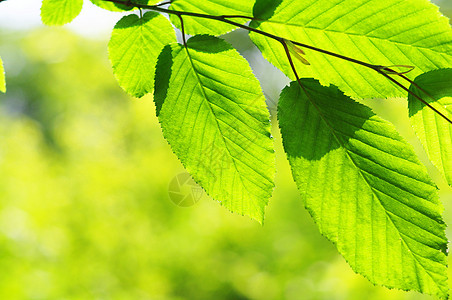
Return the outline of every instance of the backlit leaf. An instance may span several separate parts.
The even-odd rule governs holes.
[[[43,0],[41,8],[41,18],[42,22],[46,25],[63,25],[72,21],[76,17],[78,16],[81,11],[83,4],[83,0]]]
[[[302,89],[296,81],[283,90],[278,109],[278,116],[285,150],[292,169],[293,175],[306,207],[316,222],[322,234],[332,241],[354,270],[368,278],[372,283],[405,290],[414,290],[443,297],[448,296],[445,226],[441,217],[442,207],[438,199],[437,188],[429,177],[424,166],[418,160],[411,146],[401,138],[392,125],[373,114],[369,108],[355,102],[333,86],[327,87],[312,79],[302,79]]]
[[[166,18],[154,12],[148,12],[141,18],[137,15],[133,14],[123,17],[116,25],[112,33],[111,39],[108,46],[109,52],[109,57],[112,64],[114,73],[121,87],[129,94],[136,97],[141,97],[153,91],[155,67],[157,60],[159,54],[165,45],[175,42],[176,38],[172,26]]]
[[[159,120],[165,137],[180,160],[191,175],[206,191],[211,196],[233,212],[249,216],[262,223],[265,209],[274,186],[275,160],[272,139],[270,135],[269,113],[266,107],[265,100],[258,81],[254,76],[246,60],[234,49],[223,40],[209,36],[195,36],[189,40],[187,48],[177,44],[165,47],[157,64],[155,98]]]

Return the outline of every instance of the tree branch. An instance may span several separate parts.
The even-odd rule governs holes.
[[[286,51],[288,51],[284,38],[266,32],[228,19],[229,18],[240,18],[252,20],[256,19],[252,17],[236,15],[223,15],[217,16],[191,12],[179,11],[163,8],[158,5],[148,5],[138,4],[128,0],[102,0],[105,1],[125,5],[131,7],[136,7],[142,9],[147,9],[162,13],[179,16],[188,16],[219,21],[225,23],[262,35],[282,43]],[[389,67],[380,65],[371,64],[336,53],[292,40],[287,40],[295,45],[321,53],[354,63],[371,69],[379,73],[423,103],[450,123],[452,124],[452,120],[436,109],[401,83],[389,75],[396,75],[407,81],[411,84],[416,84],[404,75],[407,72],[397,72],[390,67],[395,67],[397,66],[391,66]],[[289,59],[292,69],[295,73],[296,77],[298,77],[292,60]],[[429,96],[423,89],[419,89],[428,96]],[[411,66],[403,66],[409,68],[415,68]],[[169,2],[165,2],[166,5]]]

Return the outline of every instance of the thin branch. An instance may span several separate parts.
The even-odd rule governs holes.
[[[102,0],[104,1],[122,4],[128,6],[136,7],[141,8],[148,9],[164,13],[178,15],[195,17],[214,20],[230,24],[241,28],[267,37],[280,42],[284,40],[283,38],[258,29],[245,25],[229,20],[227,18],[243,18],[253,20],[253,17],[245,16],[234,15],[228,16],[229,15],[218,16],[210,15],[199,13],[188,12],[182,11],[177,11],[169,9],[162,8],[155,5],[149,5],[135,4],[129,0],[125,1],[117,0]],[[386,68],[384,66],[371,64],[358,60],[339,54],[309,45],[291,40],[287,40],[298,46],[335,57],[357,64],[370,68],[376,71],[382,68]]]
[[[167,2],[163,2],[156,5],[157,6],[162,6],[172,4],[172,1],[165,1]]]
[[[382,68],[384,68],[384,66],[371,64],[358,60],[349,57],[336,53],[319,48],[292,40],[288,40],[298,46],[318,52],[331,56],[339,58],[347,61],[367,67],[372,69],[375,70]],[[110,0],[105,0],[108,1]]]
[[[252,20],[254,20],[254,17],[234,15],[223,15],[217,16],[198,13],[172,10],[163,8],[158,5],[150,5],[136,4],[129,0],[122,1],[120,0],[102,0],[104,1],[116,3],[138,8],[151,10],[163,13],[176,15],[180,17],[183,16],[188,16],[207,19],[214,20],[230,24],[235,26],[270,38],[283,44],[286,52],[289,51],[284,38],[272,34],[234,21],[227,19],[230,18],[242,18]],[[295,45],[321,53],[344,60],[372,69],[385,77],[426,105],[450,123],[452,124],[451,120],[420,97],[412,92],[401,83],[396,80],[389,75],[388,70],[391,75],[396,75],[413,84],[414,82],[409,79],[400,72],[397,72],[386,66],[371,64],[336,53],[292,40],[287,40]],[[288,56],[292,69],[297,76],[295,67],[289,52]],[[422,91],[427,95],[429,94],[420,89]]]

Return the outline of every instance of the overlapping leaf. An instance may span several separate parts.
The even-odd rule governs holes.
[[[278,7],[271,5],[265,0],[258,0],[254,11],[266,20],[253,24],[258,28],[271,33],[370,63],[388,66],[401,64],[415,66],[415,70],[408,75],[412,79],[424,72],[452,65],[452,32],[447,18],[441,16],[436,6],[426,0],[347,0],[343,1],[331,0],[308,0],[304,1],[288,0],[276,1],[281,3]],[[332,83],[336,85],[348,95],[361,98],[368,98],[398,96],[406,96],[405,92],[393,85],[389,81],[372,70],[306,49],[306,56],[311,65],[310,67],[296,61],[298,71],[306,77],[315,77],[323,83]],[[294,80],[293,72],[290,67],[281,44],[251,32],[251,37],[267,59]]]
[[[168,20],[163,16],[153,12],[148,12],[141,18],[134,14],[123,17],[116,25],[112,33],[111,39],[108,46],[109,52],[109,57],[112,64],[114,73],[121,87],[128,93],[136,97],[141,97],[148,93],[152,92],[154,87],[154,75],[157,58],[164,46],[176,41],[174,30]]]
[[[416,132],[428,154],[430,159],[434,164],[443,174],[450,186],[452,183],[452,126],[449,122],[413,96],[408,95],[410,119]],[[434,107],[450,119],[452,119],[452,69],[442,69],[423,74],[416,78],[415,85],[410,86],[410,90]]]
[[[209,36],[195,36],[188,41],[186,48],[178,44],[165,47],[159,58],[156,71],[155,98],[159,120],[165,137],[175,153],[192,176],[212,197],[234,212],[252,217],[262,223],[265,208],[272,193],[275,168],[273,145],[270,133],[269,113],[265,104],[265,99],[258,83],[245,59],[233,48],[223,40]]]
[[[212,15],[239,15],[252,17],[253,7],[255,0],[207,0],[203,1],[191,0],[173,0],[170,8],[175,10],[207,14]],[[235,26],[217,21],[193,17],[184,17],[184,26],[187,33],[192,34],[205,34],[220,35],[236,29]],[[171,21],[180,29],[180,22],[177,16],[171,16]],[[245,23],[247,19],[234,18],[233,20],[239,23]]]
[[[3,63],[0,57],[0,92],[6,92],[5,73],[4,75],[4,72]]]
[[[76,17],[78,16],[81,11],[83,4],[83,0],[43,0],[41,8],[41,19],[44,24],[49,25],[63,25],[72,21]]]
[[[302,88],[294,82],[282,92],[278,109],[278,114],[285,150],[292,168],[293,176],[302,195],[304,203],[323,234],[336,244],[338,249],[355,271],[366,276],[372,283],[405,290],[415,290],[444,297],[448,294],[445,251],[447,243],[436,187],[429,177],[424,166],[419,162],[411,146],[402,139],[391,124],[374,115],[369,108],[355,102],[334,87],[323,87],[315,79],[302,79]]]

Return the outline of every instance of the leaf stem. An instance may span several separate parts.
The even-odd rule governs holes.
[[[181,27],[181,31],[183,43],[185,48],[187,48],[186,38],[185,34],[185,30],[183,18],[181,15],[178,15],[179,19],[180,19]]]
[[[293,72],[299,85],[303,88],[300,78],[298,74],[291,56],[290,51],[287,45],[286,41],[283,41],[281,42],[284,48],[286,55],[288,59]]]

